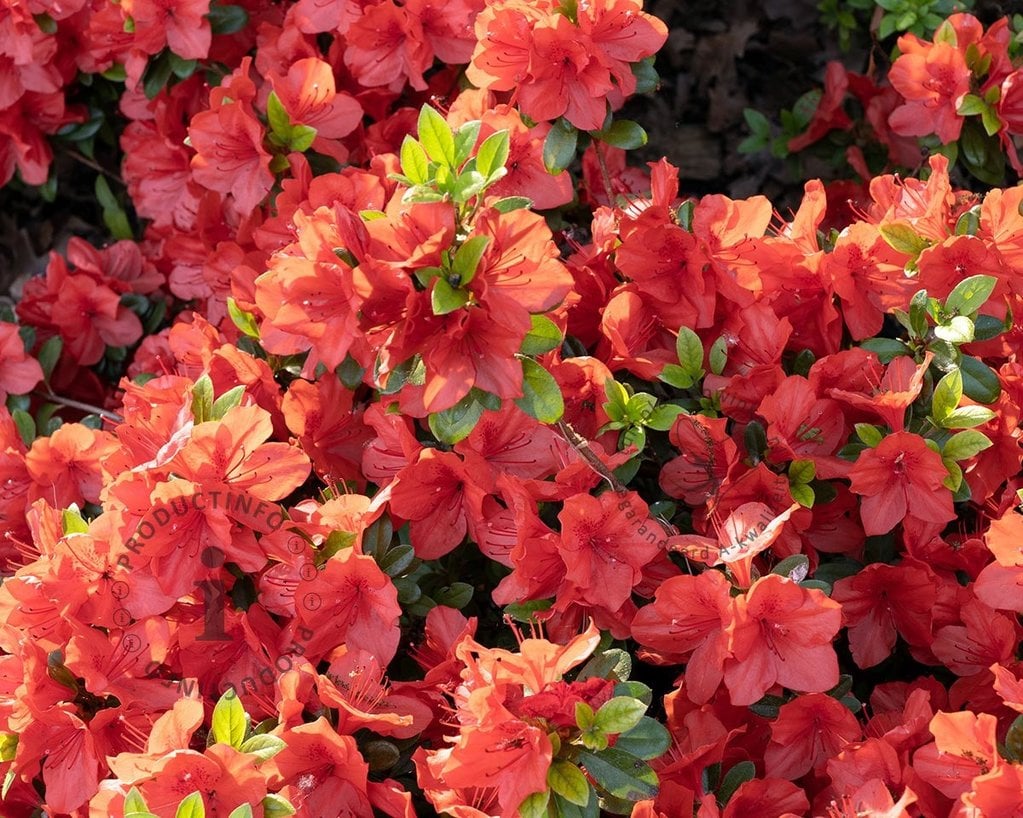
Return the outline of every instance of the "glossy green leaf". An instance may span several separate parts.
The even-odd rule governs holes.
[[[962,397],[963,391],[963,376],[960,369],[954,369],[943,377],[935,387],[932,398],[932,415],[941,426],[946,418],[956,409]]]
[[[953,312],[959,315],[969,315],[979,310],[987,301],[998,281],[994,276],[980,275],[975,275],[967,278],[958,283],[950,293],[945,302],[945,309],[949,312]]]
[[[202,797],[201,792],[195,792],[184,798],[179,805],[175,814],[175,818],[205,818],[205,808]]]
[[[214,35],[225,35],[237,33],[247,26],[249,19],[248,14],[244,7],[236,5],[219,5],[211,2],[209,9],[208,17],[211,26],[211,30]]]
[[[991,404],[997,401],[1001,393],[1001,385],[997,374],[979,359],[969,356],[963,356],[960,365],[962,376],[962,390],[965,395],[978,403]]]
[[[529,358],[521,358],[523,372],[523,397],[515,400],[517,406],[531,416],[543,423],[554,424],[561,418],[564,412],[564,400],[559,385],[545,368]]]
[[[286,818],[295,814],[296,810],[287,799],[275,793],[272,793],[265,796],[262,802],[264,813],[264,818]]]
[[[247,718],[242,704],[238,696],[233,689],[228,689],[220,698],[214,708],[212,719],[211,730],[215,742],[227,744],[238,750],[244,741],[247,728]]]
[[[973,430],[964,430],[952,436],[945,444],[942,450],[943,457],[956,461],[968,459],[993,445],[991,440],[983,433]]]
[[[615,744],[616,749],[630,754],[640,759],[651,760],[659,757],[667,751],[671,744],[671,736],[667,729],[658,721],[648,716],[643,716],[636,725],[629,731],[620,735]]]
[[[545,139],[543,147],[543,163],[548,172],[552,174],[558,174],[567,168],[574,160],[579,132],[572,126],[562,119],[560,119],[554,123]]]
[[[580,752],[579,759],[599,787],[615,797],[630,801],[637,801],[654,797],[658,790],[658,780],[656,775],[646,762],[615,747],[596,753],[585,751]]]
[[[417,140],[410,135],[406,135],[400,150],[400,161],[402,172],[412,183],[417,185],[426,184],[429,180],[429,160],[424,150]]]
[[[485,235],[476,235],[466,240],[458,249],[453,257],[451,267],[453,275],[458,278],[458,286],[466,286],[475,276],[482,258],[490,241],[490,237]]]
[[[523,340],[519,353],[532,357],[543,354],[559,347],[563,342],[563,336],[557,325],[550,319],[544,315],[531,315],[531,328]]]
[[[595,724],[596,728],[610,734],[623,733],[627,732],[636,726],[645,713],[647,706],[639,700],[625,696],[615,696],[603,704],[598,710],[595,717]]]
[[[646,145],[648,137],[645,131],[638,123],[628,120],[615,120],[610,128],[593,134],[594,138],[605,143],[621,149],[628,150],[635,149]]]
[[[572,763],[562,760],[554,760],[548,770],[547,781],[552,791],[556,793],[571,803],[585,807],[594,795],[588,781],[583,773]]]
[[[261,761],[269,760],[283,750],[286,746],[285,741],[277,736],[266,734],[252,736],[244,741],[238,749],[243,753],[254,755]]]
[[[242,399],[245,393],[245,385],[239,385],[226,392],[215,400],[211,408],[210,420],[222,420],[229,410],[240,405]]]
[[[755,765],[750,761],[743,761],[733,766],[723,778],[717,792],[718,801],[722,804],[727,804],[741,784],[754,779],[756,774]]]
[[[432,160],[445,164],[453,170],[455,166],[455,146],[454,137],[449,126],[442,115],[432,107],[425,105],[421,110],[418,122],[418,134],[420,143],[427,154]]]
[[[501,130],[492,134],[483,141],[476,154],[476,170],[485,177],[489,178],[496,171],[505,167],[509,154],[509,134],[507,130]]]
[[[484,407],[471,394],[466,396],[453,406],[444,411],[430,414],[428,418],[428,424],[432,433],[439,441],[452,445],[462,440],[472,432],[483,413]]]
[[[464,289],[452,287],[444,277],[437,277],[434,282],[433,288],[431,292],[431,304],[434,315],[445,315],[460,309],[470,302],[470,293]]]
[[[258,340],[259,338],[259,329],[254,315],[241,309],[237,304],[234,298],[229,296],[227,299],[227,305],[228,313],[236,327],[245,335]]]
[[[940,424],[943,428],[952,429],[962,429],[971,428],[986,423],[995,417],[995,413],[991,410],[980,406],[964,406],[950,413]]]
[[[549,798],[549,792],[545,790],[542,792],[534,793],[526,798],[519,807],[518,811],[520,818],[546,818]]]

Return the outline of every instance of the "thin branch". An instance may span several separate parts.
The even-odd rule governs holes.
[[[566,441],[575,448],[592,469],[608,482],[614,492],[621,493],[627,491],[627,487],[613,474],[594,452],[590,446],[589,441],[575,431],[567,421],[559,420],[557,425]]]
[[[614,200],[615,196],[613,188],[613,184],[605,157],[600,148],[602,143],[598,142],[594,144],[594,152],[597,158],[604,186],[607,194],[609,206],[614,206]]]
[[[93,414],[116,423],[121,423],[124,419],[121,415],[101,408],[96,406],[65,397],[57,395],[49,391],[44,392],[36,391],[33,394],[46,400],[64,406],[82,411],[88,414]]]
[[[126,184],[119,175],[105,168],[95,161],[75,150],[66,148],[65,153],[75,160],[108,177],[123,186]]]

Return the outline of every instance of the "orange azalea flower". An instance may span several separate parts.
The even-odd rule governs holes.
[[[722,680],[725,659],[728,655],[728,636],[733,629],[735,610],[729,594],[731,586],[720,571],[705,571],[695,576],[679,576],[668,579],[656,589],[654,603],[641,608],[632,621],[632,636],[643,648],[641,655],[660,664],[686,663],[685,677],[687,694],[693,702],[702,703],[710,699]]]
[[[687,504],[696,506],[704,503],[715,495],[738,460],[738,448],[726,431],[727,420],[723,418],[711,418],[698,414],[690,415],[682,414],[677,419],[669,433],[670,442],[679,450],[680,455],[664,464],[658,477],[660,486],[669,496],[683,499]]]
[[[972,790],[962,794],[962,802],[967,807],[978,811],[976,818],[1015,818],[1023,813],[1023,765],[1015,764],[1006,764],[989,773],[979,775],[972,780]]]
[[[776,683],[792,690],[811,693],[828,691],[838,683],[838,663],[832,642],[841,625],[841,606],[816,589],[806,589],[787,579],[771,574],[756,581],[747,594],[736,598],[737,610],[730,648],[733,655],[725,661],[724,678],[733,705],[747,705],[757,701]]]
[[[681,553],[688,558],[714,566],[723,564],[728,566],[737,586],[741,588],[749,588],[752,583],[752,560],[760,553],[767,549],[780,536],[782,528],[794,512],[801,508],[796,502],[779,515],[775,515],[771,508],[761,503],[744,503],[734,510],[719,527],[717,541],[697,535],[682,535],[669,538],[667,547],[671,550]]]
[[[862,728],[848,708],[833,697],[819,692],[798,697],[780,707],[778,717],[771,723],[771,740],[764,754],[765,768],[769,776],[790,780],[798,779],[813,770],[821,770],[828,759],[834,757],[848,744],[862,738]]]
[[[63,424],[50,437],[37,437],[25,458],[26,467],[33,482],[29,497],[30,501],[41,498],[56,508],[65,508],[73,504],[98,503],[103,482],[103,464],[118,448],[110,433],[94,430],[81,424]]]
[[[898,356],[889,363],[879,384],[871,397],[846,390],[832,388],[829,395],[853,406],[876,414],[893,431],[898,432],[904,429],[905,411],[916,399],[922,390],[923,380],[933,358],[933,353],[927,352],[919,365],[910,356]],[[867,371],[868,378],[876,373]]]
[[[832,598],[841,604],[853,658],[858,667],[865,668],[879,664],[891,654],[899,632],[910,644],[924,646],[930,644],[933,609],[937,600],[936,579],[932,571],[924,565],[901,564],[896,566],[876,563],[867,566],[854,576],[841,579],[835,583]]]
[[[197,152],[191,161],[193,177],[197,182],[210,190],[231,195],[239,211],[247,215],[261,203],[273,184],[275,175],[269,169],[271,157],[263,146],[263,127],[256,118],[249,104],[238,101],[233,101],[210,110],[202,111],[194,116],[188,128],[190,143]]]
[[[994,771],[1004,764],[998,752],[996,739],[997,719],[990,714],[982,713],[978,715],[971,712],[949,713],[938,711],[928,726],[936,741],[918,750],[913,757],[913,767],[922,779],[949,798],[955,799],[972,789],[974,778]]]
[[[861,818],[866,815],[876,818],[912,818],[906,808],[917,801],[917,797],[909,787],[905,788],[898,802],[893,801],[891,792],[880,779],[871,779],[858,788],[853,794],[843,796],[840,804],[833,801],[827,808],[826,818]]]
[[[897,431],[886,437],[875,447],[863,451],[850,471],[851,491],[862,496],[860,511],[865,533],[869,536],[885,534],[907,518],[930,524],[944,524],[955,517],[950,490],[943,485],[947,472],[939,454],[927,447],[923,438],[913,433]]]
[[[17,325],[0,322],[0,402],[6,401],[8,394],[21,395],[30,392],[43,378],[42,370],[37,360],[27,355]]]
[[[271,74],[270,79],[277,95],[293,123],[306,125],[316,128],[317,138],[338,139],[351,133],[362,119],[362,108],[352,96],[343,92],[337,93],[333,71],[328,63],[316,58],[306,58],[295,61],[289,68],[286,76]]]
[[[894,110],[888,119],[892,129],[900,135],[917,136],[936,134],[944,145],[957,140],[962,128],[963,119],[956,110],[962,99],[970,90],[971,73],[963,54],[959,49],[945,42],[925,43],[911,33],[899,38],[899,47],[902,53],[889,70],[888,78],[892,85],[907,101]]]

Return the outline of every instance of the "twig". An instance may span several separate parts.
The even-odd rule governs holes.
[[[614,196],[613,185],[606,159],[600,149],[602,143],[596,142],[594,145],[594,152],[596,156],[601,173],[603,183],[607,194],[609,206],[614,206]]]
[[[68,148],[65,152],[72,158],[79,162],[108,177],[123,186],[126,184],[119,175],[103,167],[103,166],[79,152]]]
[[[627,487],[614,475],[592,450],[588,441],[573,429],[567,421],[559,420],[557,425],[566,441],[575,448],[593,470],[609,483],[613,491],[620,493],[627,491]]]
[[[96,406],[54,394],[50,391],[43,392],[37,391],[32,394],[51,402],[98,416],[116,423],[121,423],[124,419],[121,415],[101,408]]]

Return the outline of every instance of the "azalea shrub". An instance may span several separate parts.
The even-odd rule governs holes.
[[[0,792],[8,818],[366,816],[496,818],[857,816],[1001,818],[1023,810],[1021,363],[1023,188],[962,189],[947,152],[930,155],[918,175],[877,174],[853,204],[846,185],[809,180],[797,209],[783,217],[765,197],[689,196],[670,162],[628,163],[646,133],[619,113],[629,96],[656,88],[653,60],[668,31],[635,0],[559,3],[516,0],[301,0],[291,4],[82,0],[6,5],[0,12],[0,180],[59,197],[52,151],[119,160],[95,186],[111,240],[99,247],[75,237],[0,318]],[[976,123],[1013,158],[1015,68],[1002,23],[983,28],[961,14],[939,25],[932,41],[904,34],[881,122],[895,145],[920,154],[929,133],[951,144]],[[841,128],[845,76],[833,69],[809,134]]]

